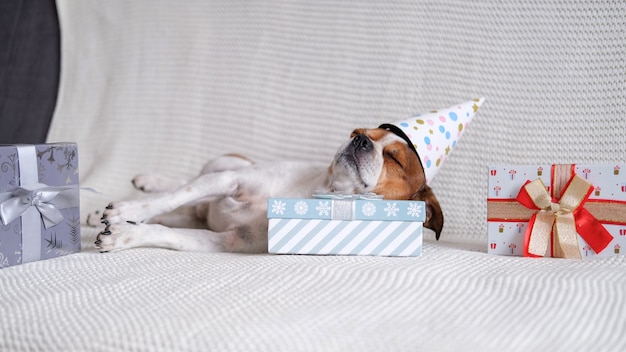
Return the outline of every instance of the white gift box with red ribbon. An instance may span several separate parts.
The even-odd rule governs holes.
[[[599,165],[578,164],[556,165],[536,165],[494,166],[489,168],[488,187],[488,252],[492,254],[558,257],[583,259],[587,258],[604,257],[620,254],[622,246],[626,245],[626,177],[623,164]]]

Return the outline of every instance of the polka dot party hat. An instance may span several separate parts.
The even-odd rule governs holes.
[[[448,155],[457,144],[462,134],[485,99],[479,98],[444,109],[430,111],[430,112],[416,115],[404,120],[382,125],[379,127],[389,129],[402,137],[414,147],[421,161],[425,173],[427,185],[430,183]]]

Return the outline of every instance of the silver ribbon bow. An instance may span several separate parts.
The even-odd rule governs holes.
[[[33,206],[41,215],[44,226],[47,229],[61,223],[64,219],[59,209],[77,207],[79,202],[79,194],[77,186],[48,186],[44,184],[38,184],[30,186],[24,186],[16,188],[13,192],[7,193],[0,193],[0,218],[3,224],[7,225],[24,214]]]
[[[352,194],[337,192],[331,192],[315,191],[313,195],[314,198],[324,199],[341,200],[356,200],[360,199],[365,200],[382,200],[384,196],[371,192],[364,193],[358,194]]]
[[[332,207],[331,220],[355,220],[355,200],[371,200],[375,201],[383,199],[383,196],[371,192],[358,194],[352,194],[336,192],[329,192],[317,191],[312,195],[316,198],[323,199],[330,199],[332,203]]]

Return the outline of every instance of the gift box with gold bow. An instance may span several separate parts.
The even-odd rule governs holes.
[[[55,144],[25,145],[8,145],[0,146],[0,268],[28,262],[56,257],[70,253],[80,251],[80,230],[77,145],[73,143],[59,143]]]
[[[604,257],[620,254],[620,248],[626,244],[626,176],[619,171],[626,165],[583,165],[568,164],[562,165],[506,166],[489,167],[488,214],[488,253],[503,255],[521,255],[533,257],[553,257],[577,259],[596,257]]]

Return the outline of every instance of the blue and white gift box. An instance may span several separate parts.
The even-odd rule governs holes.
[[[80,251],[80,228],[77,145],[73,143],[58,143],[54,144],[24,145],[0,145],[0,268],[59,256]]]
[[[339,255],[359,255],[413,257],[422,255],[422,233],[425,216],[425,204],[421,201],[404,201],[354,197],[323,197],[315,199],[299,199],[269,198],[268,203],[268,252],[280,254]]]

